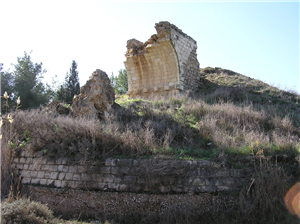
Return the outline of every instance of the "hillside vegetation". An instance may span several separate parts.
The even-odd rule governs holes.
[[[300,140],[300,98],[299,94],[283,91],[259,81],[225,69],[208,67],[201,70],[202,77],[199,83],[199,89],[197,93],[171,97],[167,99],[158,97],[149,100],[137,99],[128,99],[126,95],[116,96],[116,102],[121,106],[105,120],[91,120],[74,118],[56,114],[44,108],[27,111],[17,111],[2,118],[2,125],[1,156],[2,164],[8,164],[1,168],[2,183],[1,188],[2,195],[11,194],[13,176],[9,165],[14,155],[25,149],[35,152],[43,150],[44,156],[55,157],[72,157],[75,163],[86,163],[92,165],[100,165],[106,157],[137,158],[143,158],[147,157],[208,160],[220,161],[236,167],[248,166],[253,159],[257,157],[275,161],[289,166],[290,174],[299,175],[299,166]],[[251,213],[254,218],[259,216],[254,212],[256,204],[252,204]],[[275,210],[261,209],[261,215],[277,210],[276,206]],[[256,198],[262,207],[263,201],[259,201],[262,196],[258,194]],[[290,185],[285,182],[286,186],[282,188],[287,190]],[[275,203],[269,200],[269,206]],[[280,177],[275,184],[280,183]],[[281,195],[278,200],[282,201]]]

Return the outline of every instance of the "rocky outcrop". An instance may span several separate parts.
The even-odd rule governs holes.
[[[84,117],[97,119],[107,117],[112,111],[112,107],[114,103],[115,97],[114,90],[111,85],[107,74],[99,69],[98,68],[95,72],[94,71],[85,85],[81,87],[79,95],[75,95],[73,99],[73,103],[71,107],[72,115],[76,117]]]

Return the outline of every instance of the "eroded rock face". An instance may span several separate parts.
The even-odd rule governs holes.
[[[94,71],[85,85],[81,87],[79,95],[75,95],[73,99],[73,103],[71,108],[73,117],[80,117],[82,116],[95,119],[107,117],[112,111],[112,107],[114,103],[115,97],[114,90],[111,85],[107,74],[99,69],[98,68],[95,72]]]

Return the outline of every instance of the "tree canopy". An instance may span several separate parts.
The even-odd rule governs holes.
[[[14,71],[14,98],[20,96],[22,103],[22,108],[33,108],[48,103],[53,93],[50,87],[46,85],[46,87],[41,81],[43,77],[42,75],[47,71],[42,68],[42,63],[33,63],[31,60],[31,56],[24,52],[24,56],[17,58],[18,63],[14,65],[15,70]]]
[[[72,62],[72,64],[68,74],[66,74],[65,81],[56,92],[56,98],[59,100],[61,100],[69,104],[71,104],[73,100],[74,95],[78,95],[80,92],[80,86],[78,74],[80,73],[77,70],[77,63],[74,59]]]
[[[125,94],[128,90],[128,86],[127,73],[125,69],[120,69],[119,72],[118,76],[114,76],[112,72],[112,75],[108,78],[110,78],[111,84],[116,94]]]

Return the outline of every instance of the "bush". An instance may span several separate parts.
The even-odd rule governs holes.
[[[28,199],[21,199],[19,200],[15,200],[11,202],[8,201],[1,204],[1,223],[4,224],[34,224],[55,223],[53,213],[47,206],[42,204],[38,202],[31,201]]]

